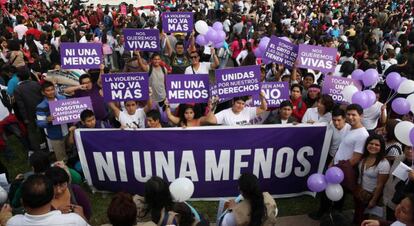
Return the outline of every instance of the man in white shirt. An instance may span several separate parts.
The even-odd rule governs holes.
[[[211,110],[207,116],[206,121],[211,124],[218,124],[232,126],[238,126],[249,125],[251,120],[255,118],[258,114],[259,115],[267,110],[267,102],[264,97],[262,92],[260,96],[261,100],[261,107],[245,107],[245,103],[249,97],[237,97],[233,98],[233,103],[232,107],[219,112],[219,113],[215,114]]]
[[[209,70],[211,69],[215,69],[219,64],[219,60],[216,54],[215,55],[215,50],[212,46],[210,50],[211,51],[211,55],[213,58],[213,63],[207,62],[200,62],[200,57],[197,51],[192,51],[190,54],[191,65],[186,68],[185,70],[185,74],[209,74]]]
[[[374,132],[377,127],[378,123],[378,120],[381,120],[381,124],[385,124],[387,119],[386,105],[378,101],[380,96],[379,92],[381,90],[377,89],[372,90],[375,92],[376,96],[376,101],[371,107],[364,109],[362,124],[367,129],[370,134]]]
[[[339,108],[336,108],[332,113],[332,122],[329,126],[328,129],[332,130],[332,137],[330,146],[329,150],[329,154],[327,158],[327,164],[329,164],[332,160],[336,153],[343,138],[351,128],[351,126],[345,121],[346,117],[345,111]]]
[[[125,107],[126,111],[121,110],[112,102],[109,103],[109,106],[113,111],[117,120],[121,123],[121,128],[131,128],[129,129],[145,128],[146,117],[146,113],[152,108],[152,102],[150,97],[145,107],[143,108],[138,108],[138,104],[137,101],[129,100],[130,101],[125,101]]]
[[[52,210],[52,205],[51,203],[54,197],[54,192],[53,183],[45,176],[40,174],[36,174],[31,176],[22,183],[22,200],[26,213],[16,215],[7,222],[7,226],[42,226],[46,225],[61,226],[65,226],[69,225],[74,226],[90,226],[84,219],[82,206],[72,205],[70,207],[70,213],[61,214],[63,213],[59,210]]]
[[[337,151],[330,165],[338,165],[344,172],[344,180],[342,183],[345,191],[353,191],[356,185],[356,177],[353,170],[343,170],[346,169],[351,169],[357,165],[361,160],[364,149],[365,142],[369,134],[362,124],[363,111],[362,107],[357,104],[351,104],[347,106],[346,113],[347,122],[350,124],[351,128],[342,139],[340,143]],[[315,220],[319,219],[330,209],[330,205],[333,203],[335,209],[341,210],[344,204],[345,194],[341,200],[333,202],[326,197],[325,193],[322,193],[320,206],[318,211],[308,214],[309,217]]]

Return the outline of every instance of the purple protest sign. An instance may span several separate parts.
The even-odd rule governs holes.
[[[166,77],[166,84],[167,98],[170,103],[207,103],[209,96],[209,79],[208,74],[186,75],[180,75],[182,74],[176,75],[173,74]]]
[[[298,46],[292,43],[282,39],[275,36],[272,36],[263,55],[262,59],[266,61],[267,62],[274,62],[280,64],[282,64],[289,68],[292,68],[296,60],[298,53]]]
[[[322,88],[322,93],[325,94],[329,94],[336,103],[347,103],[344,99],[342,93],[343,89],[347,86],[349,85],[353,85],[359,89],[357,90],[362,90],[362,86],[361,82],[350,78],[346,78],[334,76],[325,76]]]
[[[159,30],[153,29],[123,29],[124,38],[125,42],[124,46],[127,51],[139,50],[146,51],[159,51],[160,48],[159,43],[160,43],[159,38]]]
[[[93,109],[90,97],[80,97],[82,98],[62,99],[64,100],[50,101],[49,106],[51,116],[53,116],[53,125],[57,125],[69,123],[76,122],[80,121],[80,113],[84,110],[88,109],[93,110]]]
[[[141,100],[148,100],[149,92],[148,73],[142,73],[137,72],[133,73],[126,73],[104,74],[102,76],[102,81],[104,97],[104,100],[108,102],[111,101]]]
[[[92,69],[99,68],[102,63],[102,44],[98,43],[64,43],[66,42],[60,44],[61,69]]]
[[[324,73],[335,72],[335,67],[337,52],[337,48],[332,48],[310,45],[300,44],[299,47],[299,54],[298,52],[299,63],[298,67],[303,68],[318,70]]]
[[[211,127],[154,129],[140,129],[132,131],[115,129],[89,130],[85,129],[75,130],[75,137],[82,168],[89,185],[93,186],[97,189],[116,192],[125,191],[134,194],[144,194],[144,184],[152,175],[156,175],[170,182],[179,177],[186,177],[192,180],[195,187],[192,199],[208,198],[233,197],[239,194],[237,181],[242,173],[248,172],[257,175],[262,189],[276,196],[297,196],[301,194],[311,194],[307,188],[306,181],[309,175],[322,171],[326,160],[331,134],[327,132],[326,125],[298,125],[294,126],[274,125],[248,127],[225,127],[215,126]],[[292,137],[301,137],[293,141]],[[274,186],[278,184],[283,184],[283,186]]]
[[[162,13],[162,28],[164,32],[169,33],[178,32],[191,33],[193,30],[193,13],[191,12],[166,12]]]
[[[216,82],[218,90],[218,96],[221,98],[230,98],[243,96],[250,95],[258,95],[260,92],[260,87],[259,82],[261,73],[259,64],[252,66],[247,66],[234,68],[222,69],[216,70],[215,74],[216,78]]]
[[[290,100],[289,93],[289,83],[287,82],[263,82],[261,85],[261,90],[263,91],[265,98],[267,101],[267,106],[270,107],[279,107],[280,103],[286,100]],[[253,98],[253,103],[256,107],[261,105],[261,101],[259,95],[255,95],[251,97]]]

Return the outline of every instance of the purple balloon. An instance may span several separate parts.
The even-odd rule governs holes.
[[[401,78],[402,79],[399,73],[396,72],[392,72],[388,74],[386,78],[386,83],[390,89],[395,90],[397,90],[401,82]]]
[[[263,52],[266,50],[267,46],[270,41],[270,38],[266,37],[265,37],[261,38],[261,39],[259,43],[259,47],[262,51]]]
[[[220,40],[220,42],[224,42],[226,38],[226,33],[222,30],[218,31],[217,30],[218,40]]]
[[[332,167],[328,169],[325,174],[325,178],[328,183],[334,184],[338,184],[342,182],[344,178],[344,174],[342,170],[338,167]]]
[[[366,94],[362,91],[357,91],[359,92],[354,93],[352,97],[352,103],[360,105],[363,109],[365,109],[369,107],[369,100]]]
[[[375,103],[377,99],[376,100],[376,95],[374,91],[370,90],[364,90],[363,92],[365,93],[368,98],[369,102],[369,106],[371,106]]]
[[[413,146],[414,143],[414,128],[412,129],[411,130],[409,134],[410,141]]]
[[[214,47],[216,48],[220,48],[224,46],[224,42],[220,42],[218,43],[214,43]]]
[[[378,74],[377,70],[373,69],[367,69],[362,76],[362,80],[365,87],[368,87],[374,85],[378,80]]]
[[[254,51],[255,56],[258,58],[262,58],[263,54],[263,52],[260,48],[256,48]]]
[[[392,107],[393,111],[400,115],[404,115],[410,112],[410,106],[409,102],[404,98],[400,97],[395,99],[394,99],[392,103]]]
[[[309,189],[310,190],[314,192],[319,192],[324,191],[327,185],[325,178],[323,174],[315,173],[310,176],[307,181],[307,185]]]
[[[208,41],[207,41],[205,36],[200,34],[196,37],[196,43],[201,46],[204,46],[208,44]]]
[[[221,22],[215,22],[214,24],[213,22],[212,28],[216,31],[223,31],[223,26]]]
[[[206,36],[206,40],[210,42],[215,43],[219,41],[218,38],[217,32],[211,27],[209,27],[207,32],[205,36]]]
[[[357,69],[353,71],[351,75],[352,79],[357,80],[362,80],[362,76],[364,73],[364,71],[360,69]]]

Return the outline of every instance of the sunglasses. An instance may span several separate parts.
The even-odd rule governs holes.
[[[191,59],[195,59],[199,57],[197,56],[190,56]]]

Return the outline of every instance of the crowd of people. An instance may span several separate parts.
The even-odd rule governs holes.
[[[7,225],[86,225],[92,214],[89,199],[80,186],[83,179],[75,144],[74,131],[78,128],[139,128],[192,127],[208,125],[241,126],[256,124],[273,124],[326,123],[332,135],[326,167],[339,166],[346,176],[343,184],[345,191],[353,196],[355,209],[353,223],[357,225],[401,225],[414,225],[414,171],[410,171],[408,179],[404,181],[392,175],[393,170],[402,162],[413,167],[413,147],[399,142],[394,132],[399,121],[412,120],[413,114],[399,115],[391,110],[389,98],[390,90],[384,83],[388,74],[396,72],[406,79],[414,79],[414,59],[413,0],[377,0],[373,1],[335,0],[175,0],[156,1],[153,6],[137,7],[123,3],[117,6],[85,4],[77,0],[0,0],[0,100],[0,147],[6,160],[13,159],[15,152],[7,137],[15,135],[27,152],[32,171],[20,174],[13,180],[9,191],[8,204],[4,204],[0,214],[0,224]],[[212,97],[208,103],[171,104],[166,97],[165,81],[168,74],[208,74],[217,69],[260,64],[262,82],[288,82],[290,86],[290,99],[282,102],[278,108],[269,108],[262,93],[260,106],[254,106],[251,97],[238,97],[225,101]],[[167,182],[158,177],[153,177],[145,184],[145,195],[117,193],[108,208],[108,219],[113,226],[142,224],[149,225],[207,225],[208,220],[186,203],[173,202]],[[316,45],[337,48],[336,69],[333,73],[324,74],[318,71],[272,63],[264,64],[255,53],[261,39],[272,35],[289,38],[291,43]],[[239,189],[245,200],[232,201],[218,223],[222,225],[274,225],[276,205],[270,195],[260,190],[260,180],[252,174],[243,174],[239,180]],[[330,96],[321,92],[325,76],[349,77],[355,69],[365,70],[375,68],[382,78],[372,87],[377,99],[371,107],[363,109],[359,104],[339,105]],[[210,24],[220,21],[227,37],[222,47],[198,46],[195,40],[197,33],[166,33],[162,31],[161,12],[194,12],[194,21],[203,20]],[[151,98],[147,101],[104,102],[101,75],[115,72],[148,72]],[[81,70],[61,70],[60,45],[65,42],[84,43],[101,43],[104,59],[99,69]],[[90,96],[93,109],[82,111],[79,123],[55,125],[49,109],[49,101]],[[123,28],[151,28],[160,30],[160,52],[125,51]],[[319,211],[308,214],[311,218],[320,220],[327,213],[342,211],[344,199],[332,204],[322,193]],[[369,220],[365,211],[383,204],[386,214],[383,220]],[[1,164],[0,170],[7,174],[7,168]],[[12,207],[14,213],[21,213],[11,217]]]

